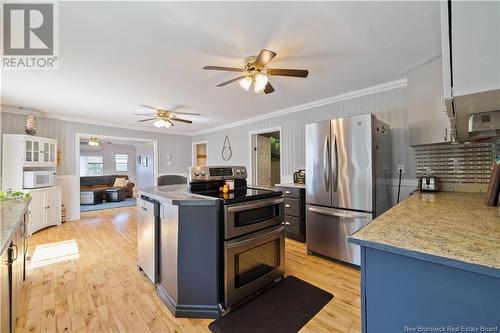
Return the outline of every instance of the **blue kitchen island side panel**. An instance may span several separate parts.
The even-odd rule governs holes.
[[[369,333],[420,332],[500,332],[500,279],[494,276],[481,274],[382,250],[362,246],[361,278],[362,330]]]

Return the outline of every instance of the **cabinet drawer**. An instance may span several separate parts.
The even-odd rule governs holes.
[[[278,187],[283,193],[285,198],[286,197],[299,198],[300,198],[300,193],[301,189],[300,188],[288,187]]]
[[[295,235],[300,235],[301,233],[300,223],[300,219],[296,217],[287,215],[285,217],[285,231],[288,233],[297,234]]]
[[[292,215],[298,217],[300,216],[301,208],[301,203],[302,201],[300,199],[292,198],[285,197],[284,204],[285,202],[285,214],[288,215]]]

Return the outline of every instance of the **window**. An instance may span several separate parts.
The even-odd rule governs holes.
[[[115,154],[115,170],[118,172],[127,172],[128,170],[128,154]]]
[[[80,176],[102,176],[103,174],[103,157],[101,156],[80,156]]]

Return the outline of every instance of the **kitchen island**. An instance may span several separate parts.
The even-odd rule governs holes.
[[[460,193],[442,192],[433,194],[417,193],[411,196],[350,237],[349,241],[361,246],[361,291],[363,332],[402,332],[432,330],[451,331],[500,331],[500,207],[487,207],[484,203],[484,193]]]
[[[219,277],[220,271],[219,259],[220,227],[219,223],[220,205],[220,200],[212,198],[189,193],[186,185],[168,185],[147,188],[139,190],[139,196],[144,196],[158,201],[160,221],[159,230],[160,235],[159,244],[159,282],[157,286],[157,294],[170,311],[177,317],[187,317],[218,318],[221,314]]]

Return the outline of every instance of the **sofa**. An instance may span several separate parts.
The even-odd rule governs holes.
[[[105,176],[90,176],[80,177],[80,191],[87,191],[92,190],[94,191],[99,190],[104,191],[109,188],[114,188],[115,178],[124,178],[128,180],[130,178],[126,175],[109,175]],[[131,198],[133,195],[133,189],[136,184],[129,182],[124,188],[126,198]]]

